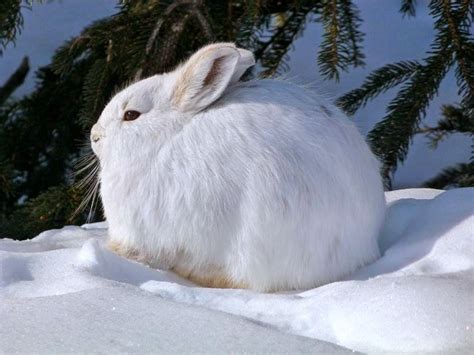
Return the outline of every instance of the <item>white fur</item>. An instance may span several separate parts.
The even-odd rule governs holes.
[[[240,76],[253,62],[245,51],[241,58],[232,44],[215,44],[199,51],[183,66],[171,73],[151,77],[131,85],[114,97],[104,110],[93,131],[93,138],[101,139],[92,145],[101,162],[101,196],[109,226],[110,240],[126,249],[135,250],[141,258],[159,267],[184,269],[204,277],[213,270],[218,270],[230,279],[259,291],[306,289],[337,280],[379,257],[377,238],[385,213],[385,203],[378,163],[355,126],[337,108],[305,89],[283,81],[265,80],[236,83],[235,76]],[[219,61],[225,70],[219,70],[212,87],[204,87],[202,80],[215,62],[215,57],[232,56]],[[183,85],[183,71],[194,69],[191,87],[184,87],[183,100],[174,105],[177,86]],[[143,113],[136,121],[122,121],[123,113],[132,109]]]

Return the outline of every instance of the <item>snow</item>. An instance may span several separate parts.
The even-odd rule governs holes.
[[[345,280],[306,291],[275,294],[262,294],[244,290],[207,289],[198,287],[168,271],[156,270],[118,256],[103,247],[107,229],[106,223],[64,227],[59,230],[46,231],[28,242],[0,239],[0,352],[103,352],[155,352],[162,351],[185,352],[345,352],[351,350],[366,352],[474,352],[474,188],[444,191],[425,189],[400,190],[386,193],[389,208],[387,221],[379,239],[383,255],[378,261],[359,270]]]

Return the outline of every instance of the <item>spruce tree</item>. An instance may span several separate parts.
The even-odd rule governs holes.
[[[28,238],[43,230],[68,224],[101,219],[100,206],[93,211],[77,209],[87,200],[88,190],[96,181],[90,180],[91,185],[80,183],[91,174],[85,158],[91,154],[88,141],[88,132],[111,96],[128,83],[172,69],[200,46],[213,41],[232,41],[254,52],[260,71],[247,72],[247,76],[269,77],[283,73],[287,68],[288,54],[295,39],[301,36],[309,20],[321,23],[322,42],[316,59],[323,77],[337,80],[344,71],[364,64],[363,37],[360,27],[362,21],[355,2],[349,0],[295,1],[267,1],[143,0],[119,0],[116,14],[90,24],[82,32],[65,43],[56,51],[51,64],[38,70],[36,89],[24,98],[14,99],[11,95],[21,82],[26,67],[22,65],[0,89],[0,163],[0,229],[3,236]],[[389,179],[397,164],[405,158],[413,134],[427,134],[436,142],[454,131],[472,135],[472,38],[468,31],[473,11],[471,1],[432,1],[429,6],[436,21],[436,37],[429,55],[423,62],[407,61],[388,65],[372,73],[361,87],[338,99],[338,104],[350,114],[384,91],[398,85],[404,85],[389,107],[387,115],[368,136],[374,150],[384,161],[384,175]],[[446,111],[436,127],[422,126],[424,112],[445,74],[452,66],[456,66],[456,73],[462,99],[459,105],[451,105],[454,111]],[[5,0],[0,4],[0,50],[6,48],[14,40],[23,25],[21,6],[32,6],[35,1]],[[472,174],[464,165],[444,173],[445,178],[432,183],[440,185],[449,180],[452,185],[472,184]],[[415,16],[415,1],[401,1],[401,11],[408,16]]]

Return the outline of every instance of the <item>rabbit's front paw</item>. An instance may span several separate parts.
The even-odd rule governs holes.
[[[235,280],[227,274],[225,272],[222,268],[214,267],[210,268],[204,272],[189,271],[178,267],[175,267],[171,270],[178,275],[186,279],[203,287],[214,288],[248,289],[249,285],[244,281]]]
[[[139,261],[140,257],[138,251],[135,249],[127,247],[117,241],[109,240],[106,244],[107,249],[118,255],[119,255],[128,259],[133,259]]]

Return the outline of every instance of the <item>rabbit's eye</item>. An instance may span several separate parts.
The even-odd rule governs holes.
[[[132,110],[131,110],[124,112],[123,120],[126,121],[132,121],[138,118],[141,114],[140,112]]]

